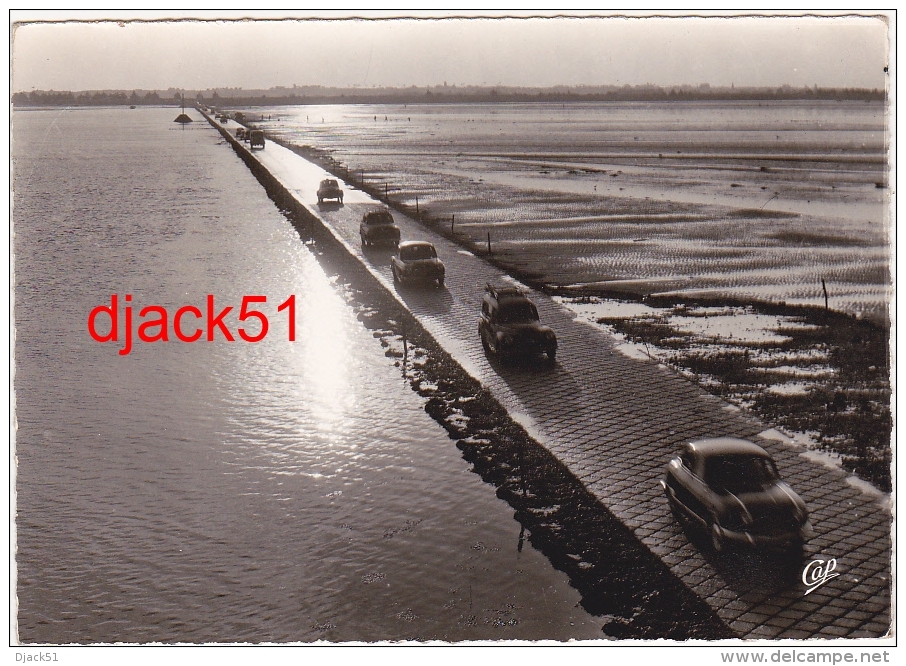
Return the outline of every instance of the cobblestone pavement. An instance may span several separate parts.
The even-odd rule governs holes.
[[[745,638],[880,637],[888,634],[891,620],[891,554],[889,498],[849,482],[848,475],[813,460],[791,440],[655,362],[625,357],[607,333],[575,319],[569,311],[542,293],[527,290],[538,307],[542,322],[554,328],[560,341],[556,365],[543,369],[503,365],[485,356],[476,328],[484,283],[505,284],[513,280],[482,259],[427,230],[417,222],[394,211],[403,238],[433,241],[447,269],[446,289],[395,287],[389,270],[390,251],[362,251],[357,230],[363,211],[380,204],[344,183],[345,204],[317,204],[316,189],[325,171],[284,148],[268,141],[267,149],[255,151],[253,156],[301,202],[330,226],[333,232],[423,323],[440,344],[471,374],[483,383],[527,431],[561,460],[583,484],[649,548],[737,634]],[[691,532],[684,530],[673,517],[659,483],[665,465],[689,440],[713,436],[734,436],[752,439],[772,454],[784,479],[803,497],[810,511],[815,534],[806,545],[805,560],[835,558],[839,575],[807,595],[800,579],[803,563],[783,563],[745,551],[716,556]]]

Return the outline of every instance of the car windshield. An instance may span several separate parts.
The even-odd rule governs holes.
[[[497,314],[496,321],[501,324],[509,324],[526,323],[538,321],[539,318],[536,307],[530,301],[523,300],[502,303]]]
[[[407,261],[415,260],[432,259],[437,257],[436,252],[434,247],[430,245],[413,245],[413,246],[400,247],[400,259]]]
[[[778,478],[775,466],[771,460],[762,456],[742,455],[716,456],[707,460],[705,468],[705,481],[711,487],[717,490],[725,490],[731,493],[737,494],[741,492],[756,492],[764,489],[773,484]]]
[[[322,187],[337,187],[338,185],[337,181],[333,180],[324,180],[321,184]]]
[[[370,214],[365,217],[365,223],[370,226],[379,225],[392,225],[394,221],[389,212],[379,212],[377,213]]]

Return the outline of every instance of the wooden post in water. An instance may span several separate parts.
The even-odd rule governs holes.
[[[824,294],[825,306],[826,312],[828,309],[828,294],[824,278],[821,279],[821,280],[823,292]]]
[[[492,254],[490,233],[488,230],[487,235],[487,246],[488,254],[490,255]]]
[[[385,201],[389,203],[388,186],[388,185],[385,181]]]
[[[453,214],[451,218],[451,236],[455,235],[454,225],[455,223],[455,214]]]

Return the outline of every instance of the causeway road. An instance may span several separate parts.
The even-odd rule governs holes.
[[[390,269],[390,250],[362,250],[357,231],[363,212],[383,204],[339,179],[345,192],[344,203],[316,203],[319,180],[335,176],[270,140],[263,150],[248,151],[248,144],[231,141],[237,151],[245,151],[328,227],[402,305],[409,309],[449,354],[488,389],[526,431],[548,449],[690,589],[706,602],[735,635],[744,638],[875,638],[887,636],[891,625],[891,498],[853,481],[846,473],[822,463],[793,440],[652,360],[626,357],[608,333],[577,320],[570,311],[545,294],[526,288],[544,322],[558,334],[559,346],[556,364],[543,369],[501,364],[485,355],[476,327],[485,283],[514,284],[514,280],[486,261],[397,211],[392,212],[405,240],[426,240],[434,243],[447,269],[445,289],[395,286]],[[805,546],[805,561],[835,559],[837,576],[808,594],[800,578],[802,563],[793,578],[749,553],[739,552],[717,556],[683,530],[672,515],[659,482],[666,464],[691,439],[730,435],[754,440],[775,458],[782,477],[803,497],[809,509],[815,533]],[[212,121],[232,137],[238,124]]]

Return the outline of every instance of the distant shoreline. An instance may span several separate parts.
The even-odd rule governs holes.
[[[497,87],[476,87],[460,88],[444,86],[374,89],[339,89],[314,86],[298,88],[277,88],[266,90],[220,89],[148,91],[48,91],[16,92],[11,99],[14,106],[100,106],[181,104],[184,96],[187,103],[199,103],[211,106],[286,106],[340,104],[452,104],[526,102],[541,103],[610,102],[805,101],[887,101],[887,91],[875,89],[852,89],[782,86],[773,88],[713,87],[703,85],[698,87],[686,86],[608,86],[532,89]]]

